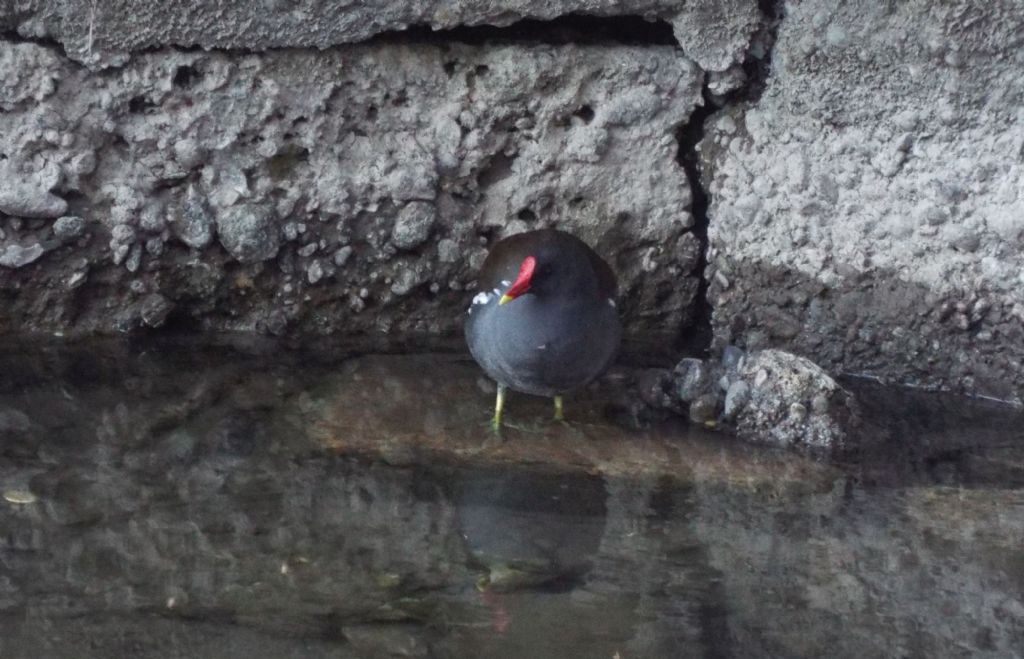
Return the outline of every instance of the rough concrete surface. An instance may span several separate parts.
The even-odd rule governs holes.
[[[819,0],[786,3],[765,94],[750,106],[727,108],[709,125],[702,152],[711,201],[709,291],[717,342],[752,348],[776,346],[808,356],[827,366],[912,384],[945,387],[1004,398],[1020,398],[1024,382],[1024,103],[1024,9],[1019,2],[892,2]]]
[[[329,333],[340,330],[447,331],[457,327],[489,244],[512,232],[553,224],[575,231],[610,259],[619,273],[623,313],[634,329],[678,326],[689,318],[698,286],[699,241],[692,233],[691,192],[676,156],[675,133],[699,101],[703,71],[672,47],[385,44],[254,54],[160,51],[135,56],[121,68],[93,73],[44,45],[2,42],[0,50],[0,165],[5,186],[0,192],[0,327],[23,330],[106,331],[177,321],[201,328]]]
[[[123,63],[127,55],[142,49],[167,46],[261,50],[286,47],[324,47],[362,41],[381,33],[406,30],[409,26],[428,26],[435,30],[478,25],[506,26],[522,19],[552,19],[570,14],[613,17],[626,15],[669,21],[684,53],[707,70],[722,71],[743,60],[748,41],[761,19],[756,0],[563,0],[557,3],[546,0],[485,0],[428,0],[420,2],[393,0],[366,3],[347,0],[277,0],[213,2],[190,0],[169,3],[158,0],[1,0],[0,5],[0,26],[15,29],[22,37],[58,40],[71,58],[97,67]]]

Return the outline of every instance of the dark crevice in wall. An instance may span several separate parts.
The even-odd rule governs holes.
[[[0,41],[5,41],[14,44],[33,44],[55,52],[62,57],[67,57],[66,51],[61,43],[55,39],[36,37],[27,37],[20,34],[14,30],[0,30]]]
[[[532,43],[558,45],[646,45],[679,46],[670,24],[663,20],[649,20],[637,15],[615,16],[596,16],[580,14],[567,14],[547,20],[523,19],[502,27],[491,25],[461,26],[436,31],[427,25],[413,25],[403,30],[384,31],[356,44],[433,43],[437,44],[458,43],[473,45],[499,45],[505,43]],[[169,44],[136,49],[133,54],[156,52],[166,49],[181,51],[205,51],[247,54],[289,49],[276,47],[259,50],[244,48],[204,48],[192,45]],[[0,39],[16,43],[31,43],[65,52],[62,44],[57,39],[26,37],[13,30],[0,31]],[[338,48],[355,44],[338,44]]]
[[[709,218],[708,214],[709,198],[701,177],[698,147],[704,136],[706,121],[716,110],[706,86],[703,90],[703,104],[695,108],[688,122],[677,133],[678,146],[677,161],[685,173],[692,193],[691,213],[694,218],[694,225],[691,231],[698,238],[700,245],[700,257],[695,271],[701,277],[694,308],[694,314],[689,325],[682,330],[678,347],[688,355],[705,356],[712,342],[711,306],[707,296],[708,282],[706,278]]]
[[[692,231],[700,241],[701,255],[695,271],[701,274],[692,323],[681,331],[678,348],[687,354],[705,356],[711,349],[713,338],[712,314],[713,308],[708,297],[709,282],[707,276],[709,240],[708,231],[711,219],[708,214],[710,201],[708,191],[703,181],[698,148],[704,137],[706,124],[717,113],[742,105],[748,106],[756,103],[766,89],[771,69],[771,58],[783,12],[783,0],[758,0],[763,19],[762,26],[753,36],[742,66],[746,79],[744,85],[723,97],[716,97],[711,94],[706,83],[702,91],[703,105],[695,109],[688,122],[677,133],[678,146],[677,161],[685,171],[693,196],[691,212],[695,221]]]
[[[763,17],[763,24],[752,38],[752,44],[742,65],[748,82],[742,87],[727,98],[728,103],[753,103],[759,100],[766,88],[772,64],[772,54],[783,15],[784,7],[784,0],[759,0],[758,4]]]
[[[512,44],[678,46],[671,25],[662,19],[651,20],[636,15],[614,16],[596,16],[581,14],[567,14],[546,20],[522,19],[500,27],[492,25],[462,26],[437,31],[426,25],[413,25],[404,30],[384,31],[362,41],[349,44],[338,44],[335,48],[365,44],[439,44],[459,43],[471,45],[493,45]],[[130,55],[156,53],[167,50],[182,52],[215,52],[237,55],[259,54],[292,49],[285,47],[259,49],[243,48],[209,48],[188,44],[167,44],[137,48]],[[31,43],[51,50],[67,58],[67,53],[62,42],[53,38],[27,37],[12,29],[0,30],[0,40],[16,43]],[[121,67],[115,66],[110,69],[115,70]]]
[[[491,25],[463,26],[442,30],[433,30],[429,26],[415,25],[405,30],[384,32],[371,38],[366,43],[461,43],[473,45],[499,45],[503,43],[536,43],[556,45],[647,45],[678,46],[671,25],[665,20],[650,20],[634,15],[605,17],[580,14],[566,14],[549,20],[523,19],[501,27]]]

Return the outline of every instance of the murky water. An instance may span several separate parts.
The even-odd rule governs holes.
[[[744,657],[1009,657],[1024,652],[1024,427],[1013,411],[943,399],[875,393],[872,413],[891,435],[841,464],[736,443],[724,436],[670,424],[630,431],[604,419],[600,391],[569,402],[570,427],[547,422],[547,401],[512,396],[505,442],[497,442],[485,429],[494,391],[462,354],[367,355],[342,350],[292,351],[241,344],[169,341],[141,346],[111,342],[71,345],[23,342],[0,347],[0,657],[480,657],[523,658]]]

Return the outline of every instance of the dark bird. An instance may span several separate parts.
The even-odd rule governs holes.
[[[475,360],[498,385],[493,427],[500,431],[506,390],[554,398],[556,420],[563,420],[562,395],[582,387],[600,376],[612,362],[620,342],[621,328],[615,305],[616,277],[608,264],[583,241],[563,231],[544,229],[514,235],[498,242],[485,260],[479,277],[478,292],[469,309],[465,329],[468,346]]]

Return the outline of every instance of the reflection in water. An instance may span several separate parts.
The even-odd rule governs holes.
[[[214,656],[219,657],[541,657],[1012,656],[1024,646],[1024,454],[1019,417],[991,407],[936,413],[926,398],[884,403],[875,414],[894,416],[884,444],[867,449],[855,463],[831,465],[669,425],[636,433],[603,422],[595,399],[576,401],[573,427],[549,425],[547,400],[510,400],[514,428],[503,444],[485,432],[490,395],[471,363],[453,355],[369,356],[267,352],[245,345],[202,346],[170,342],[142,351],[111,342],[76,347],[21,343],[0,350],[0,657]]]

